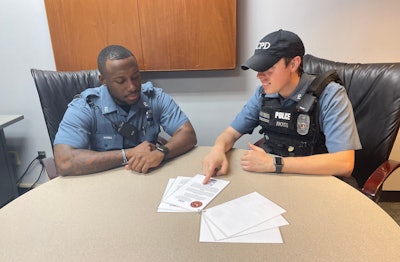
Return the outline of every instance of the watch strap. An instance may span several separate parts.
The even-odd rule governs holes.
[[[165,161],[169,152],[169,150],[166,146],[162,145],[156,145],[156,149],[164,154],[164,158],[163,161]]]
[[[282,161],[282,157],[276,156],[274,158],[274,164],[276,168],[275,173],[281,173],[282,171],[283,164]]]

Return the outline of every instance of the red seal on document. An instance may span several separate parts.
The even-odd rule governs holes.
[[[199,201],[195,201],[191,202],[190,206],[191,204],[191,208],[192,207],[196,208],[201,207],[203,203]]]

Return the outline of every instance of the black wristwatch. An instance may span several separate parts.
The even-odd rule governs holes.
[[[282,157],[277,156],[275,157],[274,158],[274,164],[276,168],[275,173],[281,173],[282,171],[283,164],[282,161]]]
[[[163,153],[164,154],[164,158],[163,161],[165,161],[169,152],[169,150],[166,146],[162,145],[156,145],[156,149]]]

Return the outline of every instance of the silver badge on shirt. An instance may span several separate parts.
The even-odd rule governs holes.
[[[308,134],[310,126],[310,116],[305,114],[300,114],[297,119],[297,130],[298,134],[303,135],[304,135]]]

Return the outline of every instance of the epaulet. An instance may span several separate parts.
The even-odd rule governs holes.
[[[145,83],[142,86],[142,92],[148,97],[153,97],[155,93],[155,89],[151,82],[150,81]]]
[[[94,107],[94,103],[93,103],[92,99],[99,97],[99,93],[98,95],[94,90],[88,89],[85,90],[85,91],[80,94],[80,97],[86,100],[86,101],[90,106],[91,107],[93,108]]]

